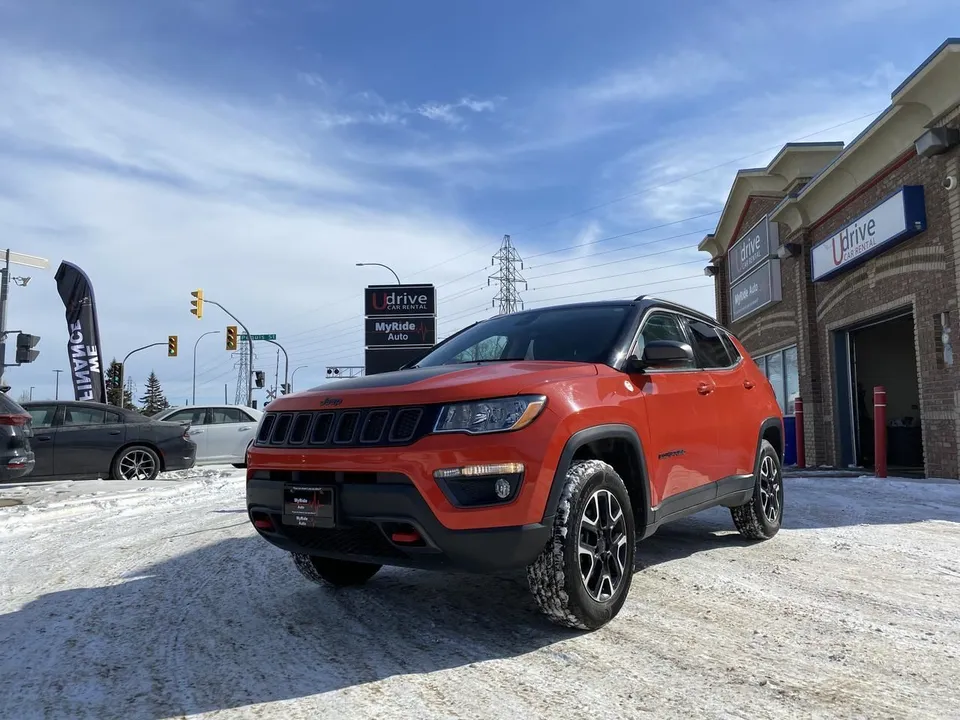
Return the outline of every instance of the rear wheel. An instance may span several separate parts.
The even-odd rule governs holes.
[[[541,611],[558,625],[593,631],[617,616],[625,601],[632,581],[636,539],[634,518],[629,496],[623,481],[610,465],[597,459],[574,462],[567,474],[554,524],[553,536],[539,557],[527,570],[529,586]]]
[[[147,446],[136,445],[123,449],[114,459],[111,469],[111,476],[115,479],[133,481],[155,480],[160,471],[160,460],[156,452]]]
[[[343,587],[361,585],[365,583],[381,569],[382,565],[320,557],[297,553],[291,553],[296,567],[303,576],[313,582],[320,584],[328,584],[337,587]]]
[[[766,540],[776,536],[782,524],[784,493],[781,463],[777,452],[767,440],[761,442],[753,495],[748,502],[740,506],[731,508],[732,519],[737,529],[744,538],[754,540]]]

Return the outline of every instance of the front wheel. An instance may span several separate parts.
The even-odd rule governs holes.
[[[732,519],[741,536],[751,540],[767,540],[778,534],[782,521],[784,496],[782,470],[779,457],[773,446],[764,439],[761,443],[758,461],[754,492],[750,500],[741,506],[731,508]]]
[[[585,630],[598,629],[614,618],[623,606],[632,582],[636,538],[634,518],[629,495],[621,478],[609,464],[598,460],[584,460],[573,464],[567,474],[554,524],[552,537],[541,554],[527,570],[528,584],[540,609],[555,624]]]
[[[147,481],[154,480],[160,472],[160,461],[157,453],[147,446],[135,445],[121,451],[114,459],[111,470],[111,476],[115,479],[133,481]]]
[[[305,578],[317,584],[328,584],[337,587],[344,587],[364,584],[381,569],[382,565],[320,557],[297,553],[291,553],[296,567]]]

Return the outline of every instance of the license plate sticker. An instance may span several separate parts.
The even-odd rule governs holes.
[[[294,486],[289,485],[284,487],[283,523],[287,525],[318,528],[331,528],[335,526],[334,488],[328,487]]]

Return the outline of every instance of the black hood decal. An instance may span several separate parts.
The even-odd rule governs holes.
[[[405,386],[435,377],[464,370],[474,366],[471,362],[470,364],[434,366],[421,368],[414,368],[351,378],[340,379],[318,387],[311,388],[310,392],[320,392],[334,395],[340,390],[374,389]]]

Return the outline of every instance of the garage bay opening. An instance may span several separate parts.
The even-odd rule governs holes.
[[[842,454],[851,459],[855,465],[866,468],[875,468],[873,388],[880,385],[886,389],[887,439],[887,462],[890,473],[905,476],[924,474],[923,446],[913,314],[907,311],[853,328],[838,334],[844,336],[849,363],[849,383],[838,382],[838,386],[847,385],[849,403],[840,402],[841,410],[849,409],[851,422],[841,424],[849,429],[850,445]]]

